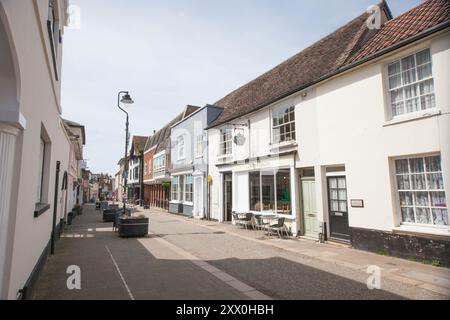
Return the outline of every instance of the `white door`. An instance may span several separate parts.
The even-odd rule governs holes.
[[[203,217],[203,177],[195,177],[194,180],[194,216],[199,217]]]
[[[314,180],[308,180],[304,179],[306,180],[302,180],[302,192],[303,208],[303,212],[305,227],[305,235],[311,237],[318,238],[319,228],[317,215],[316,196],[316,185]]]

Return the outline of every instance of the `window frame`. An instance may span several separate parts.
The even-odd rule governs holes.
[[[179,191],[180,193],[180,176],[172,176],[171,183],[171,201],[174,202],[179,202],[180,200]],[[174,195],[176,195],[176,198],[174,198]],[[176,180],[176,184],[175,182]]]
[[[392,170],[391,170],[394,182],[394,188],[398,221],[400,226],[425,228],[439,230],[450,230],[450,224],[449,205],[447,202],[447,190],[445,190],[445,184],[442,163],[442,155],[438,153],[434,153],[430,154],[422,154],[396,157],[392,159]],[[417,221],[416,207],[421,208],[429,209],[429,212],[431,223],[427,224],[415,222],[405,222],[403,219],[402,208],[413,208],[414,218]],[[439,225],[435,224],[433,216],[433,209],[447,209],[447,217],[448,225]],[[429,189],[428,176],[430,174],[442,174],[443,188],[441,189]],[[440,157],[440,161],[441,171],[436,172],[428,171],[427,170],[426,158]],[[432,205],[432,198],[431,194],[434,192],[440,192],[444,193],[444,198],[446,202],[446,207],[437,207]],[[413,189],[411,177],[414,175],[425,175],[425,181],[426,189]],[[411,164],[410,160],[414,160],[417,159],[422,159],[424,172],[411,172]],[[416,200],[415,193],[427,193],[428,206],[416,206]],[[397,173],[397,161],[401,161],[405,159],[408,163],[408,173]],[[409,189],[400,189],[397,177],[405,175],[408,176]],[[409,193],[413,196],[411,199],[413,205],[402,205],[400,193]]]
[[[271,213],[276,214],[282,217],[294,217],[294,212],[292,194],[292,175],[291,177],[292,168],[278,168],[276,169],[266,169],[256,170],[248,172],[248,182],[249,192],[248,197],[250,212],[261,214],[269,214]],[[280,171],[290,172],[288,176],[289,178],[290,204],[290,208],[291,214],[278,213],[279,209],[278,202],[277,177]],[[268,175],[273,176],[273,210],[264,210],[263,199],[263,176],[265,172],[268,177]],[[250,176],[255,174],[259,174],[259,197],[260,209],[259,211],[252,208],[252,193],[250,181]]]
[[[200,134],[196,136],[195,152],[195,156],[196,158],[200,158],[203,157],[204,147],[204,135],[202,134]]]
[[[388,103],[387,110],[389,116],[389,120],[400,120],[403,118],[418,116],[424,112],[429,113],[438,110],[436,102],[436,87],[434,71],[433,57],[430,46],[424,48],[418,49],[407,54],[399,57],[394,60],[387,62],[385,66],[385,90],[387,105]],[[403,73],[407,72],[413,69],[403,70],[402,62],[406,59],[414,56],[414,68],[415,81],[407,84],[403,84]],[[402,90],[402,100],[404,113],[397,115],[394,114],[392,92],[393,92],[398,90]],[[423,79],[419,80],[419,75],[418,71],[420,67],[430,64],[430,69],[431,75]],[[434,106],[426,109],[422,109],[422,98],[431,95],[434,97]],[[426,51],[429,51],[430,61],[420,65],[417,64],[417,55]],[[432,81],[433,85],[433,92],[422,94],[420,88],[420,84],[428,82],[426,81]],[[407,107],[406,102],[414,99],[418,99],[418,105],[420,109],[412,112],[407,112]],[[406,98],[404,88],[415,86],[418,94],[413,98]],[[390,80],[392,76],[399,75],[402,84],[394,88],[391,88]],[[399,72],[393,75],[389,74],[389,67],[399,62],[400,67]]]
[[[164,175],[166,171],[166,159],[165,154],[161,154],[156,156],[153,158],[153,175],[154,179],[156,177],[164,176]]]
[[[271,110],[270,115],[271,136],[272,144],[275,145],[286,143],[293,143],[297,141],[297,129],[295,113],[296,109],[296,106],[292,104],[292,105],[276,107]],[[289,120],[285,123],[283,118],[283,123],[279,124],[280,115],[284,115],[287,110],[291,110],[287,113]],[[283,135],[286,137],[289,132],[290,140],[281,141],[280,137],[277,141],[277,136],[281,137]],[[275,131],[280,128],[280,133],[277,135]],[[281,134],[281,128],[284,128],[284,132],[285,133]],[[287,126],[289,126],[289,131],[286,131]],[[292,115],[293,119],[290,119]],[[292,125],[294,129],[292,131]],[[277,121],[277,124],[274,122]],[[292,135],[294,136],[292,139]]]
[[[223,157],[225,157],[232,156],[233,152],[233,132],[232,128],[228,127],[220,129],[219,148],[219,155]],[[229,133],[229,138],[225,140],[225,136],[228,135]]]
[[[176,142],[177,148],[177,160],[180,161],[185,160],[186,158],[186,151],[185,138],[182,134],[181,136],[177,137],[177,144]]]
[[[194,187],[193,175],[184,175],[183,182],[184,186],[183,191],[183,201],[184,203],[193,204],[193,197],[194,191],[193,187]],[[189,196],[190,198],[190,199],[188,198]],[[190,181],[189,183],[187,182]],[[189,190],[188,188],[189,185]]]

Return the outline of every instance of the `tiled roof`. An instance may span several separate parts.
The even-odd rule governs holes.
[[[352,64],[378,51],[389,47],[404,39],[415,35],[444,21],[449,19],[448,6],[450,0],[429,0],[403,15],[386,23],[380,30],[369,30],[366,23],[369,17],[368,13],[364,13],[337,30],[261,76],[229,94],[214,104],[224,108],[224,112],[219,117],[210,127],[218,126],[269,105],[300,90],[304,89],[328,77],[341,71]],[[379,5],[390,19],[390,10],[383,0]]]
[[[398,43],[403,40],[407,39],[450,19],[450,0],[429,0],[394,19],[386,22],[378,32],[355,54],[352,57],[348,62],[352,62],[360,60],[383,49],[388,48]]]
[[[145,136],[133,136],[132,145],[132,149],[134,149],[134,152],[139,154],[143,152],[145,147],[145,145],[149,137]]]
[[[171,126],[185,118],[187,116],[199,109],[199,107],[193,106],[188,105],[183,111],[183,112],[178,115],[161,129],[152,136],[147,139],[144,150],[147,151],[151,149],[157,145],[157,152],[164,151],[167,146],[168,141],[170,137]]]

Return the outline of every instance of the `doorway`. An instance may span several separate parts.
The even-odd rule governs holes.
[[[348,214],[347,189],[346,176],[327,177],[328,185],[329,213],[330,231],[330,235],[332,239],[349,242],[350,240],[350,234]]]
[[[316,196],[316,183],[314,178],[301,178],[302,198],[302,209],[304,220],[304,236],[317,239],[319,232],[319,226],[317,213]]]
[[[232,210],[233,206],[232,197],[232,174],[230,173],[226,173],[223,175],[224,179],[223,178],[224,183],[223,187],[224,193],[224,222],[231,222],[232,220]]]
[[[198,177],[194,177],[194,216],[197,217],[202,218],[203,216],[203,177],[201,176],[196,176]]]

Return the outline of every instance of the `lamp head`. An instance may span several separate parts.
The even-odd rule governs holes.
[[[124,104],[128,104],[129,105],[134,103],[134,102],[130,95],[128,94],[130,93],[126,93],[122,98],[120,102]]]

